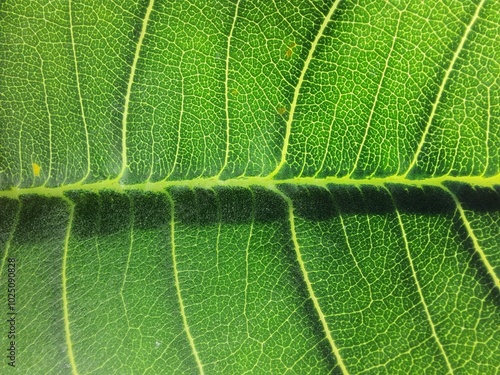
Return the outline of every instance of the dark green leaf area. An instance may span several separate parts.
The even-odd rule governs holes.
[[[248,189],[242,188],[235,188],[219,187],[212,190],[202,189],[172,188],[169,192],[172,196],[175,202],[175,219],[185,224],[206,225],[218,222],[227,223],[248,223],[254,220],[260,222],[268,222],[279,221],[286,217],[286,206],[281,197],[269,190],[258,187],[252,187]]]
[[[166,194],[132,191],[122,194],[114,192],[104,191],[98,194],[90,192],[80,191],[73,191],[68,193],[68,197],[75,203],[75,208],[74,224],[72,230],[73,235],[84,237],[91,237],[97,235],[104,235],[129,230],[133,218],[133,226],[138,229],[150,229],[166,227],[170,219],[170,205]]]
[[[53,241],[64,236],[68,222],[68,203],[58,198],[50,198],[33,195],[31,196],[25,196],[20,199],[19,207],[18,220],[14,235],[14,241],[19,243],[34,244],[47,241]]]
[[[482,212],[484,213],[491,212],[489,213],[500,212],[500,185],[493,189],[490,188],[476,187],[464,184],[453,183],[449,183],[450,189],[455,192],[458,198],[462,203],[464,209],[479,213]]]
[[[16,220],[16,214],[18,210],[19,201],[4,198],[0,198],[0,218],[3,218],[0,221],[0,248],[4,248],[5,244],[9,241],[9,237],[11,236],[12,228]]]

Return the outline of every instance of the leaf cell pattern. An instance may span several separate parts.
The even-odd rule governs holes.
[[[6,265],[10,257],[18,261],[18,370],[24,373],[84,374],[163,373],[342,373],[497,373],[500,368],[500,120],[500,13],[494,1],[244,1],[74,1],[6,1],[0,4],[0,192],[0,287],[6,289]],[[7,348],[7,338],[2,334],[0,344]]]

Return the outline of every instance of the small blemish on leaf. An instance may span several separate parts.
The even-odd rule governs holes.
[[[237,89],[233,89],[231,92],[231,93],[233,96],[237,96],[239,95],[239,91]]]
[[[278,107],[277,110],[278,114],[282,115],[286,113],[287,109],[286,111],[286,107],[282,106]]]
[[[41,166],[36,163],[32,163],[32,165],[33,173],[35,177],[39,177],[40,175]]]
[[[293,49],[298,45],[294,42],[290,43],[285,53],[285,57],[287,58],[291,58],[293,54]]]

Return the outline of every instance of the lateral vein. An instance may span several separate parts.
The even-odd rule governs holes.
[[[299,78],[295,87],[294,94],[290,108],[288,119],[286,125],[286,131],[282,148],[281,159],[274,171],[269,174],[270,178],[274,177],[281,169],[285,163],[288,150],[291,133],[291,127],[296,109],[301,87],[304,81],[305,75],[313,58],[313,56],[320,39],[323,37],[325,30],[339,4],[340,0],[335,0],[323,21],[313,42],[312,43],[300,74]]]
[[[326,317],[322,310],[317,297],[315,293],[307,271],[305,263],[302,256],[297,238],[295,226],[295,220],[293,204],[292,200],[285,194],[275,187],[271,189],[283,198],[287,205],[292,239],[297,260],[309,294],[322,325],[326,338],[337,361],[337,363],[343,374],[347,375],[348,371],[340,354],[340,352],[333,338],[327,322]]]
[[[90,145],[88,129],[81,90],[81,86],[80,82],[79,77],[80,76],[78,66],[76,52],[76,48],[74,36],[73,25],[72,10],[71,5],[73,1],[69,0],[68,10],[69,12],[70,29],[71,43],[73,55],[75,70],[76,85],[79,101],[80,111],[84,128],[86,143],[87,170],[87,173],[82,177],[81,182],[85,181],[90,174],[91,169],[90,156]]]
[[[357,155],[351,170],[349,173],[350,177],[358,167],[358,163],[361,156],[362,151],[364,147],[373,118],[375,111],[376,106],[379,101],[380,94],[385,78],[388,66],[393,53],[399,30],[402,15],[400,11],[395,31],[390,50],[387,56],[383,70],[378,84],[376,93],[374,98],[365,130]]]
[[[144,17],[141,30],[137,44],[132,64],[126,91],[123,114],[122,121],[122,163],[121,170],[116,179],[119,181],[124,175],[128,164],[127,155],[127,124],[132,88],[140,52],[146,33],[147,27],[154,3],[154,0],[150,0],[149,4]]]
[[[127,329],[131,328],[128,312],[127,305],[125,299],[124,293],[126,281],[130,265],[130,263],[134,242],[134,218],[135,212],[134,214],[133,200],[129,195],[129,200],[130,206],[129,210],[130,220],[130,232],[127,259],[125,267],[123,280],[120,289],[120,295],[124,311],[125,316],[127,321]]]
[[[494,268],[489,261],[480,244],[474,232],[466,215],[462,205],[457,196],[449,189],[445,186],[442,186],[444,190],[449,193],[455,204],[459,213],[463,223],[472,242],[474,247],[474,249],[479,256],[485,267],[488,273],[492,279],[496,288],[500,289],[500,279],[496,274]]]
[[[10,230],[9,236],[6,242],[5,249],[0,268],[0,275],[1,277],[5,264],[5,263],[8,257],[11,244],[14,236],[15,230],[16,230],[19,223],[20,214],[22,203],[21,205],[21,201],[19,201],[18,206],[12,227],[11,232]]]
[[[200,375],[204,375],[204,369],[197,350],[187,321],[187,317],[185,312],[185,308],[181,293],[177,263],[176,256],[175,233],[175,210],[173,198],[171,196],[167,191],[167,198],[169,202],[170,206],[170,213],[171,217],[170,224],[170,235],[172,251],[173,270],[174,272],[175,285],[183,324],[189,344],[193,353]]]
[[[244,302],[243,315],[245,319],[246,326],[246,330],[247,338],[251,337],[250,336],[249,325],[249,320],[247,314],[248,297],[249,275],[249,260],[250,244],[252,239],[254,227],[255,219],[255,201],[254,194],[252,189],[250,189],[251,194],[252,198],[252,220],[250,226],[249,234],[245,250],[245,279],[244,298]]]
[[[48,100],[47,84],[44,72],[44,64],[43,59],[41,55],[37,49],[36,51],[39,57],[41,63],[40,70],[44,95],[44,103],[47,114],[48,127],[49,131],[48,137],[49,149],[49,163],[48,168],[47,177],[44,184],[45,185],[49,182],[51,174],[53,161],[53,155],[52,148],[53,144],[52,135],[52,115],[49,107]]]
[[[78,375],[78,372],[75,360],[71,338],[70,327],[69,312],[67,290],[67,261],[69,249],[69,241],[74,218],[75,204],[68,198],[64,197],[64,199],[67,203],[69,208],[69,216],[65,238],[62,262],[62,292],[63,312],[63,316],[68,358],[69,360],[73,375]]]
[[[177,165],[180,151],[181,135],[181,129],[183,121],[184,111],[185,98],[184,89],[185,84],[184,81],[184,77],[182,73],[182,68],[184,55],[183,51],[180,58],[179,66],[181,103],[179,114],[179,117],[177,129],[177,136],[176,149],[173,163],[171,169],[169,173],[164,180],[167,180],[174,172]],[[151,178],[153,168],[152,166],[150,176]]]
[[[482,175],[484,176],[486,175],[488,171],[489,159],[490,158],[489,151],[489,135],[490,131],[491,115],[491,88],[487,86],[487,107],[488,111],[486,124],[485,139],[485,164],[484,171]]]
[[[404,174],[405,178],[414,167],[424,144],[435,115],[447,82],[457,60],[471,31],[474,24],[479,17],[479,14],[486,0],[481,0],[477,7],[475,12],[466,28],[463,36],[451,60],[448,68],[445,73],[437,94],[436,98],[432,106],[431,112],[430,114],[423,133],[413,158],[407,170]]]
[[[224,163],[218,175],[219,177],[228,165],[229,155],[230,138],[229,117],[229,71],[230,49],[231,41],[235,27],[241,0],[238,0],[235,7],[235,11],[229,35],[228,36],[226,57],[225,64],[225,106],[226,128],[226,147],[224,159]]]
[[[429,325],[431,329],[432,335],[435,340],[440,351],[445,361],[449,373],[453,374],[454,372],[447,355],[441,342],[437,334],[436,329],[423,294],[421,286],[417,276],[415,267],[414,266],[405,229],[403,224],[402,219],[393,197],[391,193],[388,191],[390,195],[393,200],[395,211],[398,221],[404,243],[405,249],[412,273],[413,278],[420,298],[420,301],[424,309]]]

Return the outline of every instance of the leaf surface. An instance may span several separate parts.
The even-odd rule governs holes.
[[[500,120],[500,74],[500,13],[494,1],[321,1],[143,2],[80,1],[50,2],[2,1],[0,9],[0,241],[1,256],[0,287],[7,291],[11,259],[16,263],[16,368],[23,373],[121,374],[144,373],[344,373],[497,373],[500,367]],[[0,339],[3,349],[11,345],[5,333]]]

